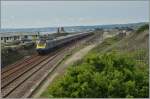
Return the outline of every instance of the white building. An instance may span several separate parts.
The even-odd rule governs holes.
[[[10,33],[6,32],[8,33],[0,33],[1,41],[1,43],[6,43],[15,41],[19,40],[20,41],[30,40],[34,41],[39,38],[39,33],[38,32],[36,33],[26,32],[28,33],[14,33],[8,32]]]

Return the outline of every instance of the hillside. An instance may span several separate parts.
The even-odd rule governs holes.
[[[131,51],[133,51],[139,49],[147,49],[148,51],[148,46],[149,32],[148,30],[143,30],[145,31],[137,32],[137,31],[128,36],[121,41],[115,46],[114,47],[114,48],[122,50]]]
[[[78,98],[112,98],[148,98],[149,96],[149,81],[148,77],[149,73],[148,65],[148,40],[149,36],[148,31],[148,27],[146,28],[142,28],[143,26],[139,28],[134,32],[127,36],[122,39],[121,40],[119,36],[112,37],[104,40],[101,44],[96,47],[81,60],[77,62],[69,68],[63,77],[61,77],[52,84],[54,85],[50,85],[48,89],[40,96],[43,97],[57,97]]]
[[[138,29],[134,32],[120,40],[118,37],[118,36],[106,39],[104,42],[92,50],[92,54],[94,51],[94,53],[98,53],[100,54],[106,52],[115,51],[127,53],[134,54],[132,53],[141,55],[138,57],[143,57],[145,60],[146,61],[148,62],[148,56],[149,44],[148,46],[149,42],[148,44],[149,40],[149,33],[148,26],[146,29],[142,30],[141,29],[141,28]]]

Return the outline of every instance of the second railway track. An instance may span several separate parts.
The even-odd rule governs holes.
[[[2,74],[9,71],[10,70],[17,66],[21,66],[20,65],[27,62],[37,56],[39,55],[37,54],[35,54],[29,57],[30,58],[25,58],[18,61],[13,64],[10,65],[3,68],[2,67],[1,74]]]
[[[37,57],[33,57],[27,61],[22,63],[22,64],[15,65],[15,68],[11,68],[8,70],[2,73],[1,80],[2,80],[9,76],[9,75],[13,75],[14,72],[15,74],[16,70],[18,73],[18,70],[22,70],[21,69],[29,67],[29,65],[30,65],[41,58],[41,56],[35,56]]]

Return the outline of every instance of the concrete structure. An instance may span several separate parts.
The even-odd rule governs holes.
[[[10,33],[0,33],[1,41],[1,43],[6,43],[16,41],[30,41],[28,40],[33,41],[34,41],[39,38],[39,33],[38,32],[36,33],[26,32],[28,33],[18,33],[14,32],[16,33],[12,33],[8,32]]]
[[[58,27],[57,32],[58,33],[65,33],[64,27]]]

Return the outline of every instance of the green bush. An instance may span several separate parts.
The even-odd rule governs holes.
[[[143,32],[144,30],[148,30],[149,28],[149,24],[146,24],[138,28],[136,32],[139,33]]]
[[[140,64],[141,66],[136,62],[133,58],[126,54],[116,53],[112,52],[114,53],[110,53],[99,55],[101,56],[95,55],[91,57],[86,57],[86,59],[80,64],[82,65],[74,65],[69,68],[64,76],[52,86],[50,87],[48,92],[49,96],[47,97],[62,97],[89,98],[104,98],[111,97],[118,98],[128,97],[126,98],[136,97],[141,98],[148,97],[149,93],[148,78],[148,68],[145,68],[141,69],[141,67],[148,67],[148,66],[144,64]]]

